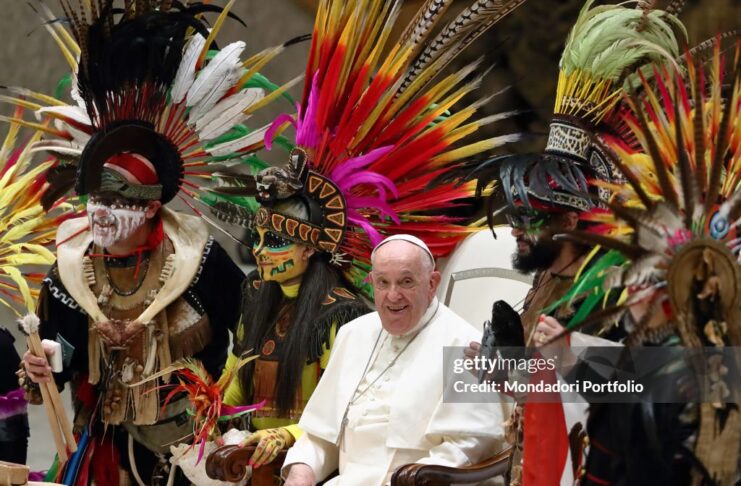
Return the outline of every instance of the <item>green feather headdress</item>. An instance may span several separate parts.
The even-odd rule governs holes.
[[[686,29],[676,16],[664,11],[625,8],[625,4],[599,6],[592,8],[593,0],[588,0],[582,9],[576,23],[569,34],[561,60],[554,114],[584,118],[596,125],[615,108],[625,83],[630,81],[627,75],[638,66],[650,62],[662,61],[666,53],[673,58],[679,56],[676,32],[681,32],[686,39]]]

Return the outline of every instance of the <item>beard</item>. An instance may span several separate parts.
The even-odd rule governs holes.
[[[561,251],[563,243],[558,241],[553,240],[552,236],[549,234],[540,237],[533,242],[530,238],[524,237],[517,238],[517,243],[524,243],[529,246],[529,250],[525,253],[518,250],[513,254],[512,261],[513,268],[522,273],[527,274],[549,268],[557,258]]]
[[[145,209],[113,208],[99,204],[89,203],[87,207],[89,221],[92,232],[93,243],[102,248],[106,248],[115,244],[128,238],[146,222]],[[101,214],[101,209],[104,214]]]

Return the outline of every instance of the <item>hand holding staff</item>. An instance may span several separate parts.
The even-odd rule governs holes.
[[[53,435],[60,462],[67,462],[67,451],[75,452],[77,448],[70,424],[65,412],[56,384],[52,382],[40,382],[39,384],[44,405]],[[27,337],[28,348],[30,352],[37,357],[47,359],[38,333],[40,320],[35,314],[28,314],[18,321]]]

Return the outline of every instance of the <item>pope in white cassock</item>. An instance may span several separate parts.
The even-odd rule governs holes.
[[[418,463],[458,466],[474,464],[489,457],[501,448],[503,420],[499,404],[443,403],[443,375],[452,371],[443,369],[443,346],[464,346],[480,337],[480,332],[439,302],[435,295],[441,276],[435,269],[431,252],[422,240],[408,235],[396,235],[381,242],[373,251],[371,278],[377,312],[363,316],[343,326],[338,333],[329,363],[299,422],[304,433],[289,451],[282,472],[288,486],[314,485],[339,468],[339,474],[327,485],[370,486],[387,484],[394,470],[403,464]]]

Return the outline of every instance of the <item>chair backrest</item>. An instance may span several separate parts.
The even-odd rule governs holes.
[[[516,249],[516,239],[512,237],[508,228],[498,229],[496,240],[488,229],[471,235],[460,244],[446,261],[438,262],[443,277],[438,292],[438,298],[455,312],[478,329],[483,330],[483,322],[490,319],[492,304],[497,300],[504,300],[519,310],[524,299],[532,284],[532,276],[521,274],[512,268],[511,258]],[[469,483],[503,474],[507,469],[507,452],[489,461],[472,467],[455,470],[437,470],[433,467],[419,470],[412,474],[413,470],[407,471],[410,476],[418,476],[418,480],[395,483],[400,485],[423,484],[432,484]],[[501,405],[502,417],[506,420],[511,416],[513,404],[506,396],[500,396],[498,400]],[[465,477],[470,480],[454,481]],[[429,479],[436,478],[438,482]]]
[[[492,303],[497,300],[504,300],[514,307],[518,309],[532,283],[532,277],[512,270],[511,257],[516,248],[515,238],[506,230],[498,230],[496,240],[490,231],[480,231],[467,238],[458,246],[447,260],[440,262],[442,280],[438,292],[438,298],[445,304],[471,324],[482,330],[483,321],[490,319]]]

